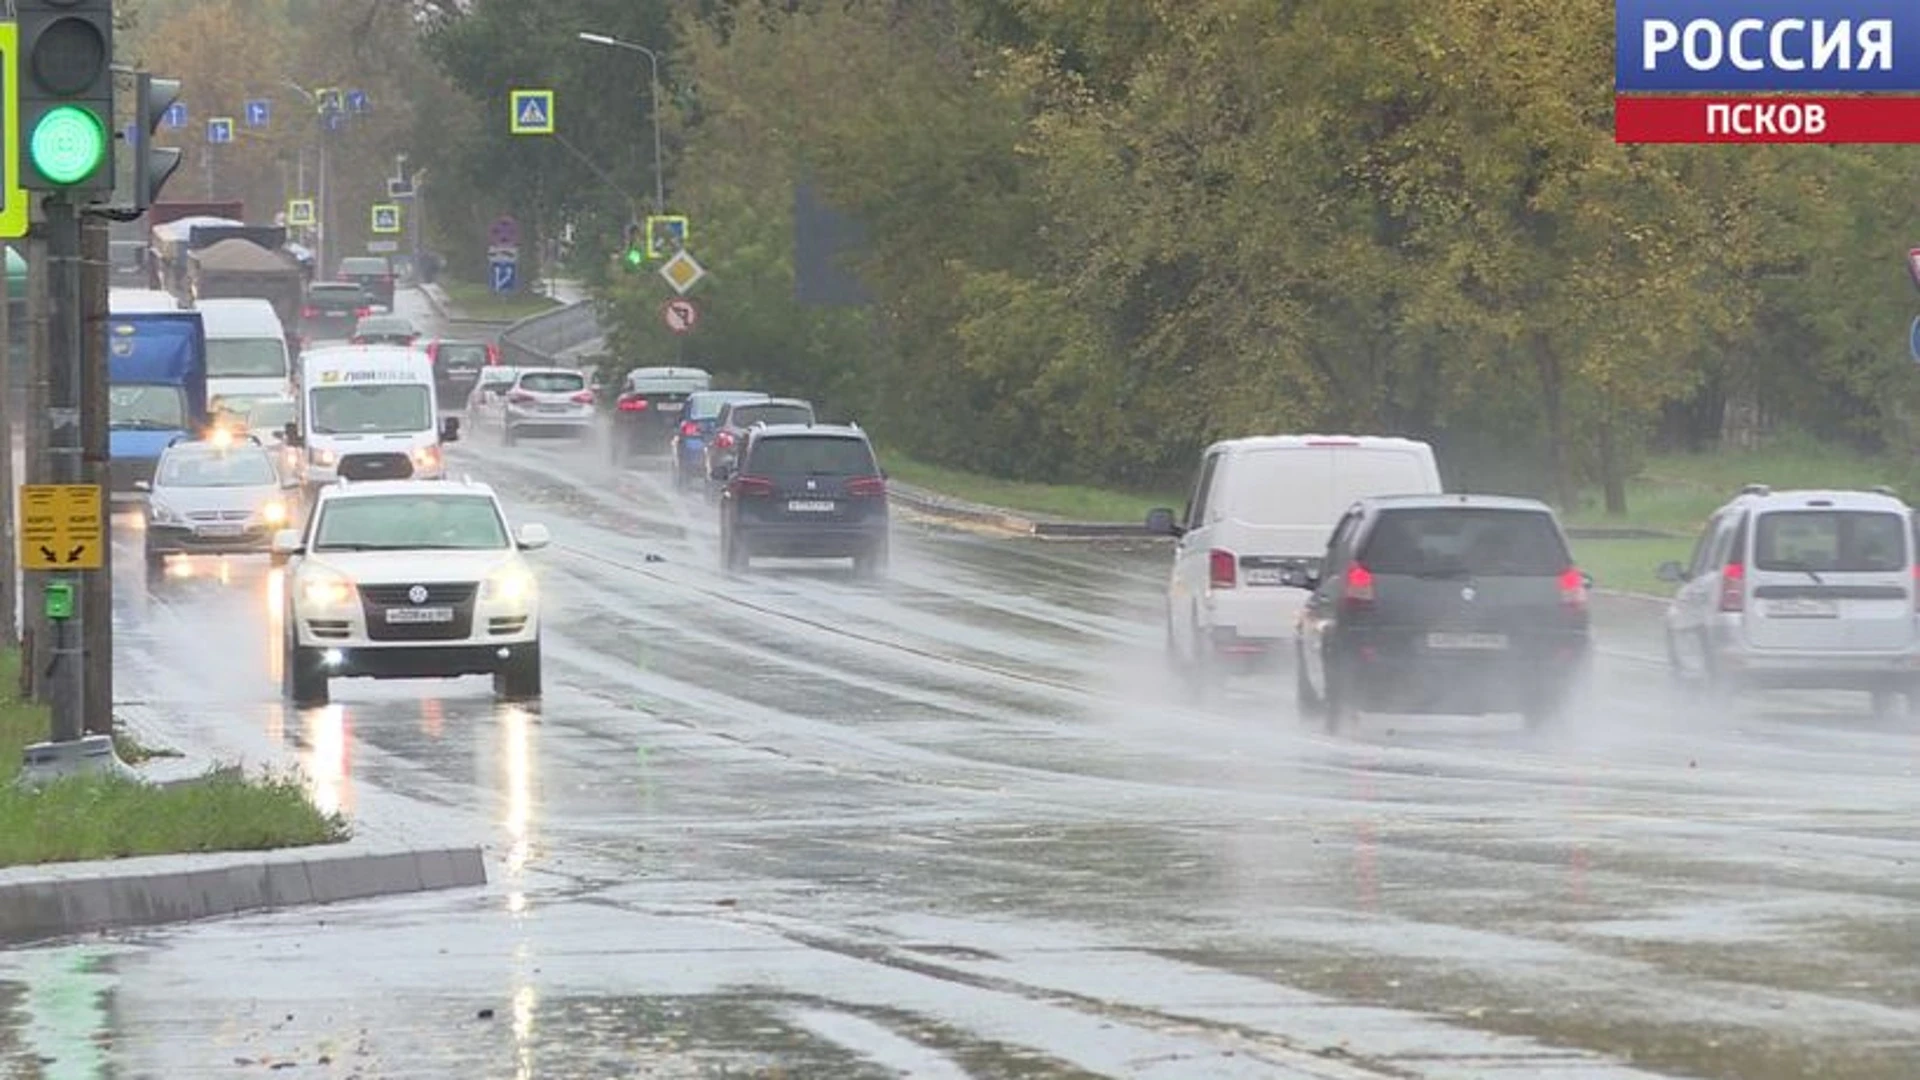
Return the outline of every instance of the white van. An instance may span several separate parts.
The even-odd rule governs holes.
[[[1431,446],[1416,440],[1369,436],[1283,435],[1224,440],[1207,448],[1183,514],[1161,508],[1148,516],[1149,531],[1177,538],[1167,597],[1166,632],[1170,656],[1197,675],[1218,661],[1252,662],[1273,658],[1292,637],[1305,594],[1282,585],[1282,567],[1290,562],[1314,566],[1324,554],[1333,527],[1356,500],[1365,496],[1442,493],[1442,485]]]
[[[459,419],[439,417],[431,362],[424,351],[407,345],[348,345],[308,351],[302,357],[296,421],[285,442],[298,450],[301,479],[310,492],[337,480],[444,479],[443,444],[459,439]]]
[[[207,334],[209,410],[244,418],[252,401],[286,396],[291,390],[291,357],[284,326],[270,301],[258,298],[214,298],[197,302]]]

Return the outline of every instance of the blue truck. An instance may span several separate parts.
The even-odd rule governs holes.
[[[194,311],[113,312],[108,320],[110,492],[114,500],[140,499],[136,484],[152,479],[159,456],[169,443],[183,435],[198,437],[210,424],[207,389],[207,341],[201,316]]]

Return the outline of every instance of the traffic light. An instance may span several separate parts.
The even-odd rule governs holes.
[[[179,80],[155,77],[141,72],[137,77],[135,103],[136,139],[133,181],[133,207],[142,212],[157,201],[159,192],[182,163],[183,151],[177,148],[157,146],[155,138],[168,112],[181,96],[183,88]]]
[[[643,226],[638,223],[628,223],[625,232],[625,246],[622,255],[623,265],[630,270],[637,270],[643,268],[647,259]]]
[[[105,192],[113,189],[112,146],[114,90],[111,62],[113,51],[113,0],[14,0],[20,45],[19,112],[16,134],[20,147],[21,185],[28,190],[62,192]]]

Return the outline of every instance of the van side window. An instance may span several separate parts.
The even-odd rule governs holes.
[[[1204,522],[1213,483],[1221,455],[1216,452],[1207,456],[1196,481],[1194,491],[1186,509],[1186,529],[1191,530],[1201,527]]]

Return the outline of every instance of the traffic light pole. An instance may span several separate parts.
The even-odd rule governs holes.
[[[48,438],[44,449],[48,482],[74,486],[88,481],[81,427],[82,384],[80,219],[73,201],[49,198],[42,233],[46,242],[46,264],[51,312],[47,413]],[[84,605],[76,605],[70,618],[49,620],[50,643],[45,697],[52,715],[52,740],[55,744],[78,742],[84,730]],[[50,593],[64,586],[76,594],[80,589],[73,575],[50,575],[44,588]]]
[[[110,228],[106,219],[90,215],[83,217],[80,235],[79,300],[77,311],[80,430],[84,474],[81,482],[98,486],[104,503],[109,501],[109,426],[110,381],[108,355]],[[80,626],[75,630],[83,646],[82,723],[86,735],[113,735],[113,636],[112,613],[113,517],[103,506],[100,568],[81,574]]]

